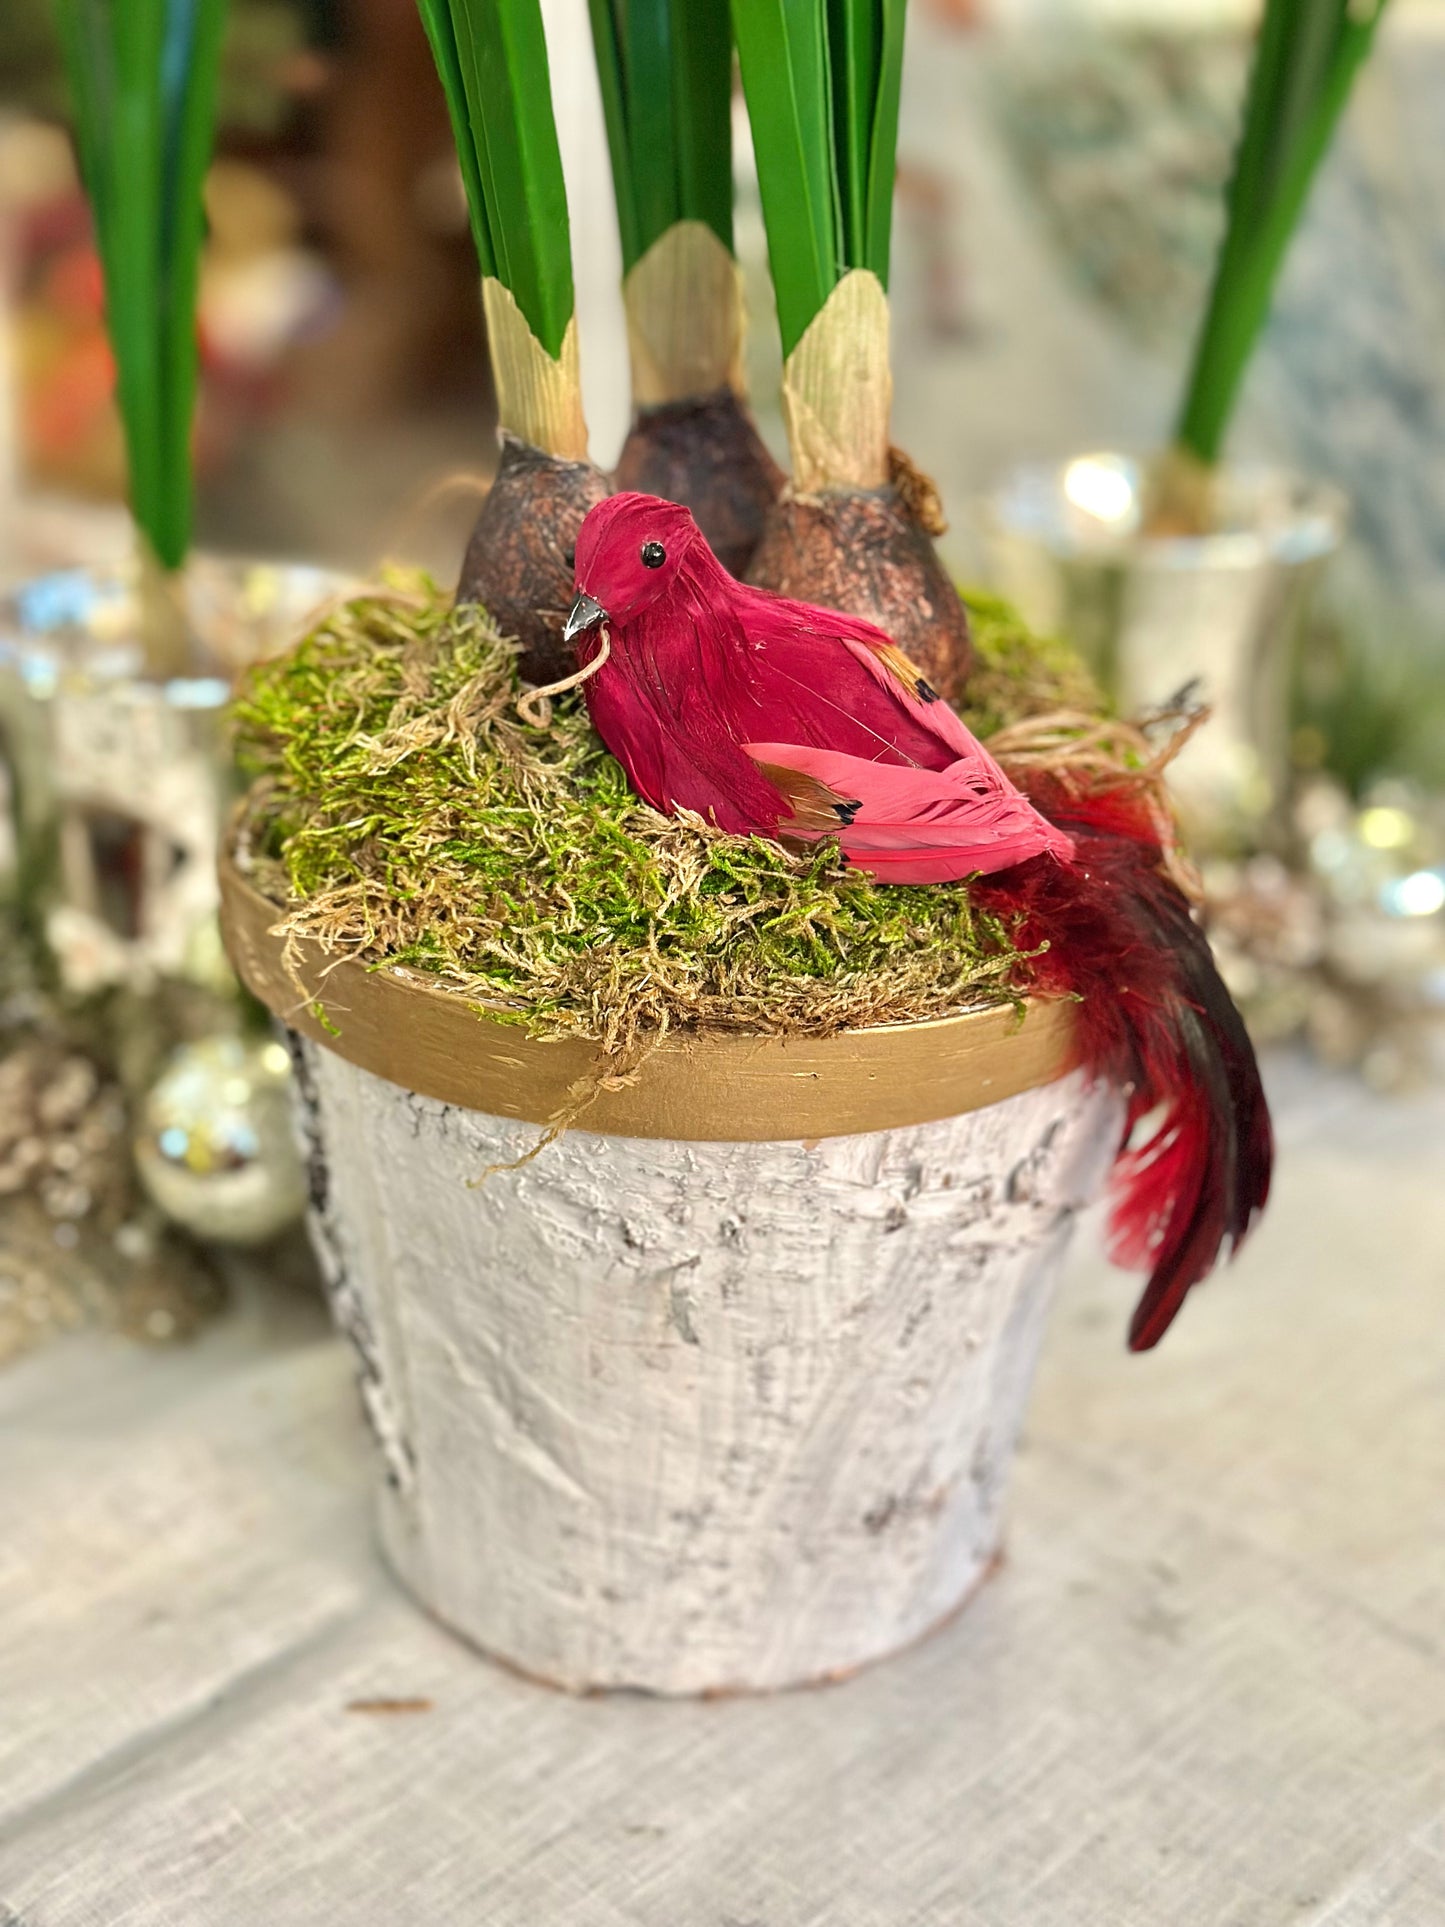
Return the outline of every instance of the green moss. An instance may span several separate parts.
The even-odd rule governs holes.
[[[1098,688],[1079,657],[1066,642],[1035,635],[1007,602],[980,590],[966,589],[961,593],[969,613],[976,660],[969,676],[964,717],[975,734],[984,740],[1002,729],[1053,709],[1102,714],[1103,704]]]
[[[401,579],[328,615],[289,655],[253,669],[238,701],[241,756],[256,779],[241,826],[257,884],[289,910],[291,927],[351,956],[405,962],[541,1034],[584,1033],[620,1052],[679,1024],[813,1032],[941,1014],[1016,996],[1018,954],[997,920],[972,906],[967,886],[877,887],[848,870],[831,844],[798,856],[767,840],[721,836],[696,818],[665,818],[639,802],[574,699],[544,731],[517,718],[515,653],[477,609],[455,611],[429,581]],[[974,599],[987,726],[1080,696],[1073,661],[1032,639],[999,604]]]

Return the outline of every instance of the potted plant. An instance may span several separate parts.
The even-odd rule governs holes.
[[[881,893],[839,867],[669,822],[636,803],[576,709],[541,733],[517,721],[513,657],[481,614],[456,620],[443,597],[389,593],[352,605],[248,686],[242,739],[261,772],[223,876],[226,936],[242,978],[294,1029],[317,1245],[339,1322],[358,1348],[365,1404],[382,1447],[381,1529],[391,1561],[430,1608],[486,1649],[559,1684],[680,1691],[775,1686],[848,1669],[908,1641],[956,1607],[996,1557],[1004,1477],[1062,1249],[1077,1210],[1096,1193],[1119,1132],[1118,1097],[1070,1074],[1071,1006],[1015,1004],[1007,934],[956,891]],[[367,847],[337,842],[339,820],[376,826]]]
[[[1176,770],[1176,785],[1195,829],[1226,837],[1263,818],[1282,795],[1287,769],[1287,698],[1291,651],[1319,573],[1343,536],[1346,508],[1337,490],[1278,470],[1223,459],[1228,431],[1285,255],[1356,74],[1369,52],[1384,2],[1266,0],[1226,200],[1225,229],[1170,444],[1150,461],[1115,452],[1087,452],[1054,466],[1020,468],[1007,478],[986,505],[989,542],[998,584],[1035,621],[1076,641],[1113,700],[1134,712],[1166,700],[1195,677],[1214,711],[1214,724],[1191,744]]]
[[[1003,1489],[1058,1263],[1077,1212],[1116,1165],[1118,1248],[1152,1273],[1130,1339],[1151,1346],[1221,1247],[1242,1238],[1268,1187],[1268,1124],[1249,1047],[1190,916],[1159,778],[1168,748],[1107,720],[1074,658],[979,598],[962,717],[866,619],[770,597],[728,576],[685,508],[627,491],[590,509],[571,555],[570,676],[526,692],[527,659],[489,610],[399,577],[329,613],[288,656],[251,673],[239,711],[253,781],[223,864],[225,934],[240,974],[293,1032],[317,1246],[382,1453],[382,1539],[397,1571],[440,1619],[525,1672],[571,1688],[632,1687],[671,1693],[771,1688],[846,1672],[919,1636],[964,1601],[998,1557]],[[453,31],[480,44],[536,0],[452,0]],[[513,111],[485,123],[491,166],[525,175],[529,150]],[[758,722],[781,717],[803,737],[744,744],[728,720],[738,694]],[[1121,1139],[1158,1106],[1164,1123],[1120,1159]],[[688,802],[704,765],[719,784],[715,803]],[[820,0],[812,21],[825,46],[842,27]],[[856,797],[828,788],[840,762],[858,770]],[[869,754],[829,749],[838,717]]]
[[[256,1127],[275,1099],[266,1041],[231,1041],[241,1022],[237,991],[218,940],[215,869],[219,829],[235,782],[223,721],[234,673],[268,647],[276,647],[337,582],[319,570],[193,556],[191,439],[198,380],[196,301],[203,232],[203,182],[213,146],[224,0],[146,0],[101,10],[67,0],[56,9],[73,101],[75,138],[101,266],[135,537],[129,569],[70,568],[24,585],[0,605],[0,738],[13,781],[19,909],[60,992],[69,999],[113,999],[120,1014],[105,1030],[133,1097],[147,1089],[170,1045],[188,1040],[191,1093],[210,1097],[215,1125],[221,1085],[248,1093],[230,1105],[228,1155],[199,1183],[196,1160],[206,1121],[198,1116],[148,1166],[175,1216],[195,1230],[244,1240],[268,1235],[300,1214],[297,1172],[283,1139]]]

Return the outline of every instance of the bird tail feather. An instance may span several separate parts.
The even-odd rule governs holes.
[[[1190,1288],[1210,1272],[1226,1248],[1236,1251],[1267,1200],[1273,1160],[1271,1124],[1252,1045],[1184,894],[1164,872],[1156,811],[1132,807],[1126,786],[1079,796],[1051,777],[1021,780],[1039,809],[1075,840],[1073,864],[1038,861],[979,887],[993,909],[1021,916],[1021,946],[1048,946],[1030,962],[1041,989],[1079,998],[1078,1059],[1091,1075],[1126,1092],[1124,1132],[1111,1180],[1110,1255],[1122,1265],[1150,1273],[1128,1333],[1132,1351],[1157,1345]]]

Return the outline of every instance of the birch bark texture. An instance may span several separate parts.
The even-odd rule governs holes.
[[[625,1687],[669,1695],[767,1690],[842,1675],[911,1642],[952,1613],[987,1574],[999,1551],[1004,1490],[1060,1262],[1078,1211],[1098,1193],[1118,1138],[1118,1100],[1074,1075],[954,1119],[817,1142],[705,1143],[569,1132],[521,1170],[479,1175],[528,1149],[536,1129],[413,1094],[298,1038],[298,1104],[311,1175],[312,1227],[337,1321],[358,1352],[363,1399],[381,1452],[381,1538],[396,1572],[429,1610],[472,1643],[526,1673],[574,1691]]]

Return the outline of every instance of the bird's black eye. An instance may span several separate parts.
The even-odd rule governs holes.
[[[666,559],[665,549],[660,542],[653,540],[645,543],[640,550],[640,559],[645,567],[655,569],[661,567]]]

